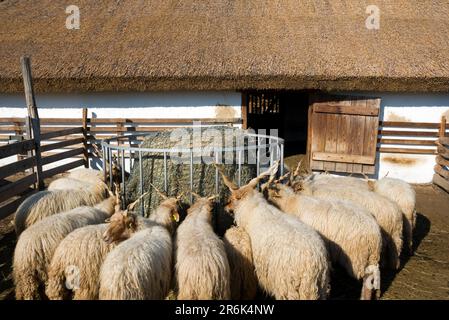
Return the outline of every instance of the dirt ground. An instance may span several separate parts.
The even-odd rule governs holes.
[[[398,273],[382,272],[382,299],[449,299],[449,194],[432,185],[416,185],[418,218],[414,236],[414,244],[415,252],[413,256],[404,256],[402,260],[402,268]],[[14,292],[11,271],[12,258],[16,239],[13,228],[12,217],[0,221],[0,299],[14,299]],[[336,269],[332,281],[331,299],[358,299],[360,290],[360,284],[345,275],[342,270]]]

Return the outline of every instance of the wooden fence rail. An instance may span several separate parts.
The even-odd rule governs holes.
[[[436,158],[436,164],[434,168],[435,173],[433,177],[433,183],[437,185],[448,192],[449,192],[449,137],[446,136],[446,118],[442,116],[441,124],[439,130],[439,138],[437,144],[437,151],[438,155]]]
[[[69,159],[84,153],[85,149],[83,146],[84,138],[70,138],[74,134],[83,133],[83,127],[76,127],[52,132],[51,134],[44,134],[40,135],[46,139],[50,137],[68,137],[69,139],[64,141],[42,145],[40,152],[58,149],[67,146],[81,144],[82,147],[75,148],[67,151],[59,152],[47,156],[43,153],[40,162],[36,162],[36,155],[29,157],[23,155],[30,151],[36,152],[34,139],[26,140],[5,145],[0,146],[0,159],[18,155],[25,157],[18,161],[10,163],[0,167],[0,220],[12,214],[22,202],[24,197],[21,197],[25,192],[30,194],[38,189],[32,189],[31,187],[38,182],[37,170],[27,174],[26,170],[40,166],[39,171],[42,172],[41,179],[45,179],[74,168],[81,166],[86,165],[86,159],[80,159],[51,168],[46,170],[44,166],[55,163],[59,161]]]

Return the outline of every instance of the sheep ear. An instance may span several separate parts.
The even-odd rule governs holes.
[[[217,195],[214,195],[207,198],[208,201],[212,201],[219,197],[218,193]]]
[[[222,177],[224,184],[229,188],[231,192],[237,190],[238,190],[238,186],[233,182],[224,174],[223,169],[218,166],[218,165],[214,163],[214,165],[218,170]]]

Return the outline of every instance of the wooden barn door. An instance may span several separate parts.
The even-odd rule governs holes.
[[[375,170],[376,152],[379,118],[380,99],[376,98],[337,96],[312,96],[310,101],[309,118],[309,153],[310,169],[317,170],[340,172],[374,174]]]

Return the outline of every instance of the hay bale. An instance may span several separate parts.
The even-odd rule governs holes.
[[[149,215],[159,204],[160,198],[150,186],[150,182],[158,188],[164,191],[164,163],[163,154],[158,153],[144,152],[142,156],[143,186],[144,192],[150,191],[148,195],[143,198],[145,205],[145,217]],[[186,154],[181,164],[167,156],[167,192],[169,196],[176,196],[184,192],[190,191],[190,155]],[[209,196],[216,194],[215,185],[216,173],[214,165],[201,162],[198,154],[194,154],[193,177],[193,191],[203,196]],[[214,216],[217,232],[222,235],[232,222],[232,218],[224,212],[223,208],[229,194],[220,177],[219,178],[219,196]],[[171,148],[177,145],[178,141],[170,141],[172,130],[152,133],[146,137],[141,145],[142,148]],[[130,177],[126,186],[128,203],[138,198],[140,194],[139,162],[138,155],[136,155]],[[237,140],[244,132],[240,129],[220,126],[212,128],[222,135],[221,141],[224,145],[225,133],[228,144],[231,134],[234,147]],[[252,164],[242,163],[241,174],[241,183],[245,184],[256,175],[256,165]],[[196,147],[201,145],[203,147],[215,145],[209,141],[201,141],[198,135],[192,135],[193,128],[185,128],[187,134],[182,137],[195,137],[184,147],[189,148],[192,144]],[[237,183],[238,177],[237,155],[235,155],[234,164],[224,164],[223,168],[226,174]],[[235,152],[229,152],[221,158],[234,156]],[[202,135],[210,128],[204,126],[201,130]],[[186,194],[184,201],[189,202],[191,194]],[[245,146],[249,141],[245,140]],[[136,208],[141,208],[139,204]],[[247,156],[245,151],[245,160]]]

